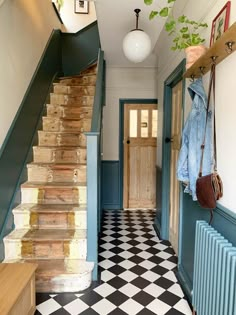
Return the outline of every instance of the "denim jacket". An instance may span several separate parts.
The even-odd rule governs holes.
[[[196,193],[196,181],[199,173],[201,154],[201,146],[203,141],[205,126],[206,115],[207,99],[206,93],[205,93],[201,77],[189,85],[188,90],[192,100],[192,108],[185,124],[182,136],[182,143],[177,165],[177,177],[179,181],[187,182],[184,192],[189,193],[192,197],[193,200],[197,200]],[[212,173],[214,162],[213,156],[212,121],[213,116],[211,107],[210,107],[208,116],[204,154],[202,175],[206,175]]]

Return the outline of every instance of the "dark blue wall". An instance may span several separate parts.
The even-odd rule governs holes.
[[[98,29],[97,22],[94,22],[82,30],[74,34],[62,33],[62,66],[64,75],[67,76],[78,74],[79,72],[87,67],[87,65],[94,63],[97,59],[98,53],[100,46],[100,42]]]
[[[101,184],[102,190],[102,208],[105,209],[120,209],[120,192],[119,171],[119,161],[102,161],[102,186]]]

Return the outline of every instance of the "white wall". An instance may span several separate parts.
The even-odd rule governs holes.
[[[10,126],[20,105],[24,95],[39,61],[43,51],[53,29],[54,28],[60,28],[60,24],[55,14],[50,0],[39,1],[37,0],[13,0],[9,1],[5,1],[0,8],[0,41],[1,45],[0,52],[0,138],[0,147],[1,147]]]
[[[108,67],[106,75],[106,106],[104,107],[103,132],[103,160],[119,160],[119,99],[126,98],[142,99],[149,98],[149,99],[157,97],[156,91],[157,87],[156,80],[156,69],[148,68],[116,68]]]
[[[235,96],[235,81],[236,59],[236,53],[234,53],[217,66],[216,98],[217,142],[218,170],[222,178],[224,186],[224,196],[219,203],[236,213],[235,190],[234,180],[236,177],[236,165],[235,161],[236,151],[235,141],[236,127],[235,119],[236,115]],[[162,154],[161,150],[163,109],[163,92],[164,82],[184,57],[184,53],[173,52],[169,49],[171,44],[170,39],[164,31],[158,45],[159,50],[158,87],[159,110],[158,151],[158,165],[161,166],[162,160]],[[183,13],[193,19],[205,21],[210,25],[205,33],[206,41],[206,45],[209,45],[211,26],[212,21],[225,4],[227,0],[212,0],[208,1],[202,0],[189,0],[186,5],[184,0],[182,0],[184,9]],[[230,25],[236,21],[236,1],[231,1]],[[188,112],[191,105],[187,90],[186,93],[186,113]],[[204,75],[204,83],[207,89],[209,75]],[[181,1],[177,0],[176,3],[181,5]],[[187,85],[190,83],[187,80]]]
[[[64,4],[60,11],[60,14],[64,24],[62,27],[62,31],[64,32],[73,33],[77,32],[93,22],[96,21],[96,14],[94,2],[90,1],[89,2],[89,13],[87,14],[79,14],[74,12],[74,5],[75,1],[73,0],[64,0]]]

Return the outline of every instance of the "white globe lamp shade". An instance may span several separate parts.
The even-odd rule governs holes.
[[[135,63],[139,63],[146,59],[149,55],[151,51],[151,41],[149,36],[143,31],[139,29],[137,29],[128,33],[125,37],[123,41],[123,51],[127,59]]]

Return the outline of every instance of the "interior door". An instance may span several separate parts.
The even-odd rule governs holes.
[[[124,119],[124,195],[124,208],[156,208],[156,176],[155,172],[156,158],[157,116],[157,104],[125,104]]]
[[[176,173],[177,161],[180,148],[181,135],[182,125],[182,81],[178,82],[172,89],[172,111],[171,134],[171,150],[170,173],[170,212],[169,229],[170,241],[177,255],[178,253],[179,224],[179,183],[177,179]]]

